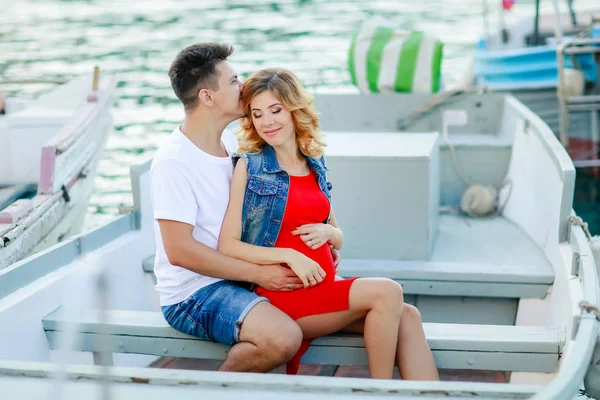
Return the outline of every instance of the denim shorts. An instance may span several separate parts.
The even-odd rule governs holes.
[[[245,283],[223,280],[203,287],[185,300],[177,304],[162,307],[162,312],[167,322],[175,329],[189,335],[195,336],[201,339],[225,344],[230,346],[240,341],[239,335],[242,324],[245,318],[255,305],[268,299],[261,297],[245,288]]]

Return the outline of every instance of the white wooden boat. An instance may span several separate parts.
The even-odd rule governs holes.
[[[0,116],[0,205],[0,270],[32,253],[54,244],[80,230],[83,223],[88,201],[93,189],[96,170],[107,136],[114,130],[110,110],[114,100],[115,79],[108,76],[100,78],[96,69],[93,77],[90,73],[66,83],[30,102],[8,99],[6,115]]]
[[[577,166],[589,166],[598,164],[598,144],[600,140],[600,102],[597,95],[600,87],[600,68],[599,59],[594,57],[594,43],[600,43],[600,37],[594,38],[592,27],[594,17],[600,18],[600,8],[592,11],[577,11],[572,8],[572,2],[568,2],[571,9],[569,14],[560,13],[556,0],[554,13],[539,15],[540,1],[536,0],[536,12],[534,16],[523,17],[506,26],[496,26],[480,38],[474,57],[472,75],[475,84],[490,91],[511,93],[542,118],[562,141]],[[582,52],[582,46],[572,52],[564,51],[565,43],[587,44],[588,50]],[[569,104],[568,97],[573,97],[573,102]]]
[[[69,239],[0,271],[0,387],[5,398],[81,399],[97,396],[114,399],[216,399],[357,399],[474,398],[497,399],[576,399],[584,385],[589,394],[600,395],[600,348],[597,343],[600,324],[596,316],[580,308],[581,300],[596,305],[600,302],[599,278],[590,243],[572,210],[575,169],[564,148],[544,122],[511,95],[475,94],[450,104],[453,111],[464,110],[468,117],[463,126],[449,128],[449,143],[442,137],[450,121],[442,120],[447,104],[422,115],[403,133],[396,129],[411,107],[427,100],[425,95],[391,94],[387,95],[319,95],[316,100],[328,144],[326,151],[336,213],[346,237],[341,275],[387,276],[402,282],[407,300],[420,308],[429,342],[439,368],[507,371],[511,383],[379,381],[351,378],[246,374],[147,368],[162,356],[223,359],[228,347],[192,338],[172,330],[161,317],[152,277],[153,254],[155,247],[149,189],[149,162],[131,168],[134,208],[108,224]],[[362,337],[333,335],[316,340],[302,361],[308,363],[342,365],[366,365]],[[502,213],[474,219],[454,212],[466,187],[457,172],[459,167],[467,181],[499,187],[509,179],[512,189],[501,191]]]

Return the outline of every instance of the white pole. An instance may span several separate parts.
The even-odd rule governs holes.
[[[557,45],[561,40],[562,42],[562,29],[561,16],[559,7],[558,0],[553,0],[554,7],[555,11],[555,36],[557,41]]]
[[[489,9],[488,0],[482,0],[483,6],[483,16],[484,34],[486,41],[488,40],[489,36]]]

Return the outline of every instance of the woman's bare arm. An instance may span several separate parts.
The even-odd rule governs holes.
[[[337,250],[341,249],[343,245],[344,237],[342,230],[340,228],[334,213],[333,209],[332,207],[330,215],[329,223],[333,228],[331,232],[330,237],[329,243],[333,245],[333,247]]]
[[[224,219],[219,239],[219,250],[227,255],[258,264],[288,263],[290,257],[291,249],[277,248],[270,248],[252,245],[241,241],[241,233],[242,215],[244,194],[247,181],[247,173],[244,165],[244,161],[240,160],[235,168],[231,184],[229,204]]]
[[[266,264],[287,263],[303,282],[305,287],[322,281],[325,273],[317,263],[295,250],[286,248],[271,248],[253,245],[241,241],[241,234],[243,202],[247,181],[247,173],[243,159],[237,164],[232,178],[229,203],[223,223],[219,239],[219,250],[225,254],[233,257],[258,264]]]

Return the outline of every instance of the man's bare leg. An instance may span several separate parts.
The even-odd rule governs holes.
[[[226,359],[218,370],[222,371],[243,372],[268,372],[285,364],[295,355],[302,341],[302,332],[297,324],[287,315],[267,302],[262,301],[254,307],[245,318],[240,330],[240,343],[235,344],[231,349]]]
[[[414,380],[439,381],[439,375],[437,367],[424,333],[421,316],[417,308],[409,304],[404,304],[400,321],[398,333],[398,341],[396,355],[396,361],[402,379]],[[364,333],[365,320],[363,319],[355,322],[343,329],[344,332],[355,333]]]

